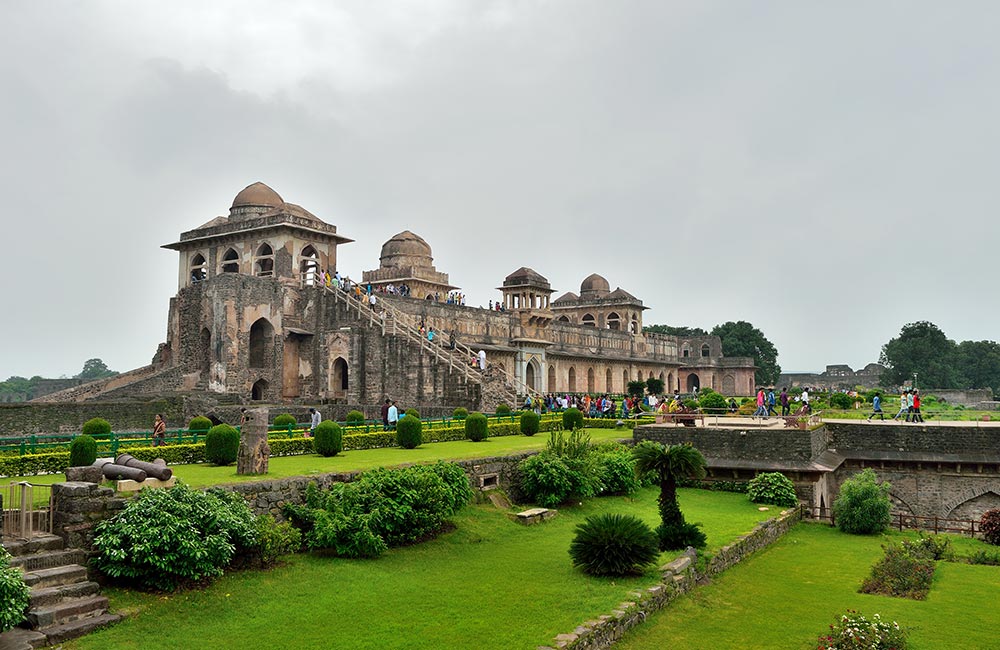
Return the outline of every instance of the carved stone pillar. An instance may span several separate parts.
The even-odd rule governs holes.
[[[237,475],[260,475],[268,473],[268,468],[270,451],[267,440],[268,418],[268,409],[263,408],[248,409],[245,413],[245,420],[242,426],[240,443],[237,460]]]

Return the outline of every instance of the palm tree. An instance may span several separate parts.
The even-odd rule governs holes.
[[[649,440],[636,446],[633,450],[636,472],[641,475],[651,471],[658,475],[660,486],[658,502],[661,525],[657,530],[663,550],[679,548],[689,545],[700,547],[705,544],[705,536],[697,527],[686,523],[677,501],[677,483],[681,478],[703,478],[706,472],[706,462],[704,456],[689,443],[665,446]]]

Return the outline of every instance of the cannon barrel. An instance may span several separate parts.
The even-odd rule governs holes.
[[[139,482],[145,481],[147,477],[147,473],[141,469],[116,464],[107,460],[97,460],[93,465],[100,468],[104,477],[113,480],[130,479]]]
[[[119,465],[142,470],[149,476],[164,481],[169,480],[172,476],[172,469],[166,467],[164,459],[157,459],[152,463],[141,461],[136,459],[128,454],[121,454],[116,458],[115,463]]]

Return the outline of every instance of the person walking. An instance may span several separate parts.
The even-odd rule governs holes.
[[[809,403],[809,399],[808,388],[804,387],[800,397],[802,404],[802,409],[804,413],[811,414],[811,407]]]
[[[321,423],[322,419],[320,412],[314,408],[310,408],[309,412],[311,415],[310,428],[309,435],[310,437],[314,436],[315,428]]]
[[[399,417],[398,413],[398,409],[396,405],[396,401],[393,400],[388,410],[387,417],[388,423],[390,430],[395,430]]]
[[[911,404],[912,408],[913,422],[924,422],[920,410],[921,402],[918,390],[914,389],[912,393]]]
[[[767,406],[767,416],[773,415],[777,416],[777,412],[775,406],[776,401],[773,387],[769,387],[766,398]]]
[[[374,292],[370,292],[368,296],[368,301],[371,311],[376,311],[376,302],[377,300]]]
[[[161,414],[156,414],[154,420],[154,425],[152,435],[152,442],[154,447],[164,446],[165,438],[166,424]]]
[[[767,411],[765,407],[765,393],[762,387],[757,390],[756,401],[757,407],[753,415],[754,418],[767,416]]]
[[[905,390],[901,392],[900,399],[900,408],[893,420],[899,420],[904,414],[908,414],[909,410],[909,398],[908,391]]]
[[[383,425],[383,430],[388,432],[389,428],[388,414],[390,407],[390,400],[387,398],[381,408],[381,417]]]
[[[873,397],[873,412],[866,420],[870,422],[875,415],[879,415],[880,419],[884,421],[884,415],[881,406],[881,399],[880,395],[877,391]]]
[[[782,407],[781,412],[781,416],[788,416],[790,413],[790,405],[789,396],[787,391],[787,387],[783,387],[779,399],[780,403]]]
[[[478,353],[478,358],[479,366],[480,370],[485,371],[487,366],[486,365],[486,354],[485,350],[481,349]]]

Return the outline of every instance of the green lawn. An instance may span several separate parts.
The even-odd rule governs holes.
[[[1000,641],[995,624],[1000,618],[1000,567],[939,562],[930,594],[925,602],[856,593],[860,584],[882,552],[880,545],[915,533],[891,533],[884,537],[849,536],[823,524],[800,524],[775,545],[721,575],[712,583],[682,598],[634,630],[614,648],[618,650],[732,648],[761,649],[784,648],[814,649],[819,634],[849,607],[869,616],[878,613],[911,630],[911,650],[1000,650]],[[958,552],[966,554],[975,548],[994,548],[973,540],[956,538]]]
[[[504,513],[486,504],[467,507],[454,520],[457,529],[427,543],[391,550],[378,560],[347,560],[308,554],[292,556],[287,565],[268,571],[229,574],[203,590],[156,596],[108,588],[113,607],[133,614],[127,621],[64,646],[67,650],[147,648],[153,638],[155,647],[195,649],[240,648],[287,648],[418,649],[462,648],[494,649],[531,648],[550,643],[557,633],[568,632],[585,620],[611,611],[631,590],[655,584],[659,574],[654,568],[641,577],[614,580],[591,578],[572,567],[567,551],[576,525],[597,512],[634,513],[652,524],[657,521],[656,489],[646,488],[633,498],[611,497],[589,500],[580,505],[562,509],[554,520],[528,528],[510,521]],[[764,515],[742,495],[683,489],[679,500],[689,520],[703,522],[712,550],[750,530]],[[676,555],[663,554],[663,563]]]

